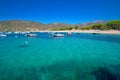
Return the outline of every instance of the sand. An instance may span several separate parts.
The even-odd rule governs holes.
[[[120,34],[120,30],[70,30],[58,31],[50,31],[47,30],[43,31],[38,31],[41,32],[70,32],[83,33],[94,33],[107,34]]]

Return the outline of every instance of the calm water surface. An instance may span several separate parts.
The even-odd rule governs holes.
[[[67,36],[65,32],[64,35],[65,33],[65,37],[61,38],[53,38],[52,39],[51,34],[45,33],[38,33],[37,32],[38,36],[34,38],[28,38],[23,35],[23,34],[19,35],[17,34],[18,38],[14,38],[16,34],[11,34],[6,37],[0,37],[0,80],[120,80],[120,35],[115,35],[101,34],[97,35],[87,34],[78,34],[74,33],[70,36]]]

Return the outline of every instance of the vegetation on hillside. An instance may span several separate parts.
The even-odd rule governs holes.
[[[73,29],[77,30],[78,28],[78,26],[67,26],[69,27],[59,28],[54,28],[51,30],[73,30]]]
[[[110,21],[106,23],[98,23],[92,24],[85,26],[81,27],[75,26],[71,26],[63,28],[55,28],[52,30],[70,30],[74,29],[77,30],[75,29],[86,30],[120,30],[120,20],[112,20],[114,21]]]
[[[108,26],[109,26],[110,29],[120,30],[120,20],[113,20],[115,21],[111,21],[106,24]]]
[[[90,29],[99,30],[110,30],[109,26],[106,26],[106,24],[95,24],[93,25],[87,26],[80,28],[83,30],[92,30]]]
[[[86,30],[92,30],[90,29],[99,30],[112,30],[110,29],[115,30],[120,30],[120,20],[113,20],[115,21],[110,21],[104,24],[95,24],[88,26],[86,26],[79,29]]]

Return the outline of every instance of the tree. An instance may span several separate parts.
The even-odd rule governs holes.
[[[120,30],[120,20],[112,20],[114,21],[109,21],[107,24],[107,26],[111,28],[111,29]]]
[[[75,26],[74,29],[78,29],[78,26]]]
[[[92,29],[103,30],[108,30],[109,29],[107,25],[106,27],[106,24],[94,24],[93,26],[92,24]]]

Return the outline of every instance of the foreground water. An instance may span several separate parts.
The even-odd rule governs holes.
[[[28,38],[23,36],[25,35],[16,35],[19,37],[15,38],[15,34],[8,35],[8,37],[0,37],[0,80],[120,80],[120,35],[113,35],[101,34],[97,35],[87,34],[78,34],[74,33],[70,36],[67,36],[65,32],[65,37],[61,38],[52,38],[50,34],[46,33],[37,33],[39,37],[33,38]]]

